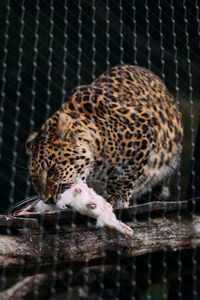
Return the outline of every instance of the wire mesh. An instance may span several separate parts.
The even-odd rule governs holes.
[[[35,299],[199,299],[199,242],[194,231],[194,237],[186,250],[180,241],[184,231],[183,227],[187,212],[195,232],[199,213],[197,200],[193,200],[190,213],[182,209],[184,201],[199,196],[199,133],[198,128],[200,121],[199,80],[200,21],[198,1],[122,1],[96,0],[62,1],[52,0],[48,3],[43,0],[14,2],[3,0],[0,5],[2,12],[1,36],[2,40],[1,59],[0,147],[1,214],[5,215],[8,208],[12,205],[35,194],[30,178],[31,167],[25,152],[25,141],[32,132],[39,131],[43,123],[46,127],[45,132],[46,141],[52,138],[47,131],[52,125],[48,118],[59,109],[65,113],[73,96],[77,93],[77,101],[73,117],[80,128],[83,107],[80,99],[83,90],[86,102],[89,96],[91,103],[90,114],[86,123],[95,122],[95,113],[101,108],[95,106],[95,90],[101,87],[99,82],[90,85],[105,71],[104,93],[106,110],[104,116],[106,129],[103,137],[102,154],[103,169],[94,168],[88,176],[87,184],[96,188],[97,192],[107,200],[110,196],[109,192],[111,174],[117,170],[117,179],[113,176],[119,203],[123,198],[124,146],[123,141],[125,115],[117,114],[121,124],[115,143],[121,153],[117,166],[110,167],[109,154],[113,160],[114,154],[109,152],[111,141],[109,130],[113,124],[110,100],[117,92],[111,90],[112,75],[109,71],[111,67],[125,64],[141,66],[148,69],[148,95],[148,110],[152,112],[154,92],[151,87],[152,75],[151,71],[162,79],[162,92],[167,85],[183,115],[184,135],[182,155],[177,158],[178,165],[170,183],[170,200],[179,204],[174,216],[168,212],[168,202],[163,202],[163,210],[156,215],[153,210],[155,205],[154,186],[149,185],[146,199],[133,199],[134,210],[130,222],[133,228],[132,249],[124,236],[111,230],[96,228],[92,219],[80,220],[75,209],[67,224],[63,224],[62,212],[57,213],[52,225],[43,213],[39,219],[39,228],[35,230],[28,228],[28,218],[20,230],[2,226],[2,240],[0,247],[1,263],[0,298],[7,299],[15,292],[15,299],[21,299],[23,293]],[[151,227],[160,218],[165,226],[174,218],[177,222],[177,246],[173,247],[165,243],[157,252],[152,246],[144,254],[134,242],[138,241],[137,228],[141,226],[145,228],[141,240],[150,242],[155,239],[156,226],[153,232]],[[16,232],[21,239],[22,232],[28,238],[20,249],[24,251],[15,267],[8,266],[9,254],[5,250],[4,237],[15,238]],[[124,85],[124,74],[120,71],[120,94],[117,99],[120,112],[125,109],[124,100],[127,91]],[[60,141],[59,151],[60,159],[59,168],[63,167],[66,151],[62,133],[58,133]],[[25,245],[30,239],[36,247],[30,264],[29,254],[25,255]],[[75,130],[76,149],[70,149],[76,159],[79,154],[80,131]],[[138,101],[142,87],[135,86],[134,106],[139,110]],[[66,241],[69,236],[69,257],[64,257],[62,248]],[[92,243],[95,235],[102,243],[101,254]],[[47,174],[48,168],[45,156],[48,152],[48,147],[45,143],[42,160]],[[148,212],[140,215],[137,210],[148,201]],[[96,141],[94,130],[90,127],[88,133],[91,140]],[[118,213],[117,218],[125,223],[122,210]],[[88,251],[82,252],[81,243],[88,245]],[[151,116],[148,129],[150,135],[153,122]],[[32,287],[25,292],[20,283],[26,288],[32,281]],[[166,135],[164,126],[160,125],[160,132]],[[81,166],[77,161],[73,170],[78,170]],[[163,239],[167,238],[168,234],[163,227]],[[135,73],[135,82],[140,86],[140,81]],[[95,161],[90,160],[90,169],[94,167]],[[51,245],[45,240],[48,235],[51,239]],[[94,149],[91,145],[87,150],[93,153]],[[80,243],[75,236],[80,233]],[[88,91],[92,91],[94,97],[90,96]],[[137,145],[134,151],[140,151]],[[48,243],[50,251],[45,248]],[[137,135],[137,127],[133,133]],[[60,176],[58,182],[63,183]]]

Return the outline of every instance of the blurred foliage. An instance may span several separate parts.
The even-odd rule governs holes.
[[[146,293],[139,298],[139,300],[146,300],[150,299],[154,300],[167,299],[168,292],[169,288],[169,284],[165,283],[166,284],[162,283],[164,284],[154,284],[150,287]]]

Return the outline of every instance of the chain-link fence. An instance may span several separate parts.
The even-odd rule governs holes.
[[[48,1],[16,1],[2,0],[0,4],[1,10],[1,69],[0,136],[1,222],[1,298],[7,299],[74,299],[200,299],[199,286],[198,198],[200,194],[199,133],[200,108],[199,93],[200,63],[199,57],[200,45],[200,14],[198,1],[114,1],[110,0]],[[135,188],[134,182],[144,174],[141,170],[143,161],[138,156],[147,155],[145,163],[149,160],[144,142],[134,147],[136,134],[142,126],[145,110],[160,113],[160,123],[153,126],[157,128],[156,143],[166,144],[160,137],[162,131],[167,145],[171,132],[175,134],[171,147],[180,148],[179,129],[171,128],[180,108],[184,127],[183,152],[171,163],[167,150],[163,152],[159,167],[166,172],[167,165],[174,164],[175,170],[170,183],[170,198],[167,203],[162,197],[156,202],[157,193],[153,183],[161,173],[154,172],[148,184],[141,180],[137,189],[149,191],[142,200],[137,196],[127,210],[118,205],[115,214],[133,228],[133,237],[126,237],[110,229],[97,229],[92,219],[82,217],[73,210],[36,214],[24,219],[17,217],[4,218],[9,208],[23,199],[36,200],[36,192],[42,197],[33,178],[31,184],[30,172],[37,172],[43,163],[45,172],[51,177],[48,161],[54,161],[53,150],[46,141],[54,138],[58,129],[62,142],[52,142],[60,147],[56,152],[66,170],[65,177],[78,171],[89,186],[94,186],[96,191],[112,204],[122,198],[126,190]],[[39,148],[35,145],[36,154],[31,162],[26,154],[25,143],[32,132],[41,132],[41,125],[60,108],[62,113],[69,113],[72,120],[67,131],[62,131],[64,119],[45,122],[43,152],[38,155]],[[162,78],[162,83],[159,91],[163,96],[165,84],[173,96],[178,107],[175,113],[163,118],[161,104],[154,102],[157,97],[162,100],[155,82],[155,92],[150,71]],[[129,86],[134,79],[137,83],[133,104],[137,113],[132,134],[127,133],[131,126],[130,122],[125,120],[131,109],[125,105],[131,100]],[[80,128],[83,132],[86,124],[88,128],[89,139],[93,146],[82,152],[82,157],[78,151],[81,147],[78,141],[84,140]],[[152,153],[154,145],[151,139],[154,114],[147,113],[148,125],[146,136]],[[132,65],[147,68],[146,74],[140,81],[136,78],[141,71],[133,71]],[[75,139],[77,148],[64,144],[62,134],[67,135],[67,141]],[[129,168],[133,169],[132,182],[125,183],[124,174],[128,174]],[[82,171],[86,162],[90,169],[87,174]],[[118,69],[109,73],[110,68],[119,65]],[[105,71],[105,78],[95,80]],[[134,72],[135,79],[126,73]],[[71,130],[75,132],[73,137],[68,134]],[[112,113],[117,107],[118,111],[113,117]],[[145,91],[144,77],[148,84]],[[128,66],[123,74],[123,65]],[[122,152],[127,145],[126,155]],[[158,148],[156,156],[161,157]],[[144,196],[142,191],[136,195]],[[174,104],[169,104],[171,111]],[[36,144],[41,146],[39,139]]]

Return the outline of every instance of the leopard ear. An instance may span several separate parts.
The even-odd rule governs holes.
[[[26,141],[25,146],[26,151],[27,155],[30,155],[31,154],[31,150],[33,143],[35,139],[38,134],[37,132],[32,132],[32,133],[28,138]]]
[[[57,126],[57,136],[61,138],[61,139],[65,139],[70,133],[72,131],[71,128],[74,123],[74,117],[67,113],[61,112],[58,119]]]
[[[68,115],[67,114],[62,112],[61,112],[58,119],[57,124],[57,135],[61,137],[62,139],[62,135],[65,135],[66,131],[69,126],[70,122],[70,118],[66,116]]]

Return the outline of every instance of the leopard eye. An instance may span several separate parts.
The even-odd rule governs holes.
[[[34,186],[38,186],[39,184],[39,183],[37,179],[32,179],[32,183]]]
[[[72,184],[61,184],[60,187],[60,191],[58,192],[62,193],[71,187]]]
[[[48,170],[47,175],[49,177],[50,177],[54,174],[55,170],[55,166],[53,166]]]

